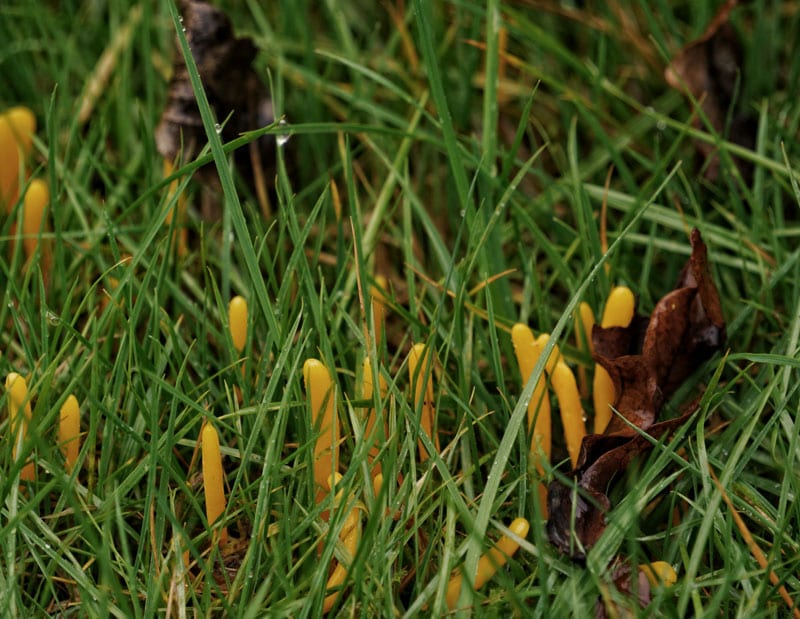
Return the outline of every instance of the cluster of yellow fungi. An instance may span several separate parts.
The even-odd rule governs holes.
[[[40,244],[41,235],[46,232],[46,211],[50,198],[47,183],[40,179],[28,179],[27,162],[33,149],[33,136],[36,130],[36,120],[32,110],[18,105],[0,114],[0,211],[5,213],[7,217],[13,217],[15,208],[19,202],[20,191],[24,190],[22,202],[22,243],[26,261],[30,261]],[[16,218],[10,224],[11,239],[17,237]],[[45,269],[47,257],[42,249]]]
[[[338,472],[341,430],[336,410],[336,388],[327,367],[318,359],[308,359],[302,368],[310,410],[310,433],[314,437],[313,474],[317,504],[332,494],[334,510],[346,509],[339,534],[341,551],[327,581],[322,611],[329,612],[343,591],[349,564],[356,554],[361,534],[361,505],[350,496],[346,501],[335,488],[342,475]],[[36,118],[25,108],[14,108],[0,115],[0,204],[9,216],[18,201],[20,187],[26,188],[23,199],[23,248],[28,259],[35,253],[44,227],[45,210],[50,198],[46,183],[37,179],[26,181],[24,164],[31,151]],[[418,441],[419,461],[424,462],[431,457],[426,442],[438,452],[440,448],[436,425],[434,378],[435,357],[431,347],[414,343],[407,357],[407,367],[420,436]],[[586,421],[576,379],[556,345],[544,368],[558,403],[568,454],[574,467],[582,440],[586,433]],[[205,421],[199,434],[207,521],[212,533],[212,545],[225,546],[228,536],[226,527],[218,525],[226,509],[220,438],[212,420]],[[529,430],[531,434],[531,460],[539,478],[538,489],[541,513],[547,518],[547,489],[544,481],[551,454],[551,411],[545,375],[539,377],[528,405]],[[10,427],[14,438],[13,457],[15,462],[24,456],[32,410],[25,377],[13,372],[6,379]],[[530,529],[527,519],[517,518],[508,526],[512,536],[504,535],[480,558],[473,581],[475,591],[481,588],[518,548]],[[60,409],[58,439],[68,473],[73,471],[80,452],[80,416],[78,400],[70,394]],[[523,383],[528,381],[549,339],[546,333],[536,337],[527,325],[517,324],[510,331]],[[363,439],[369,441],[368,458],[375,497],[380,493],[383,479],[380,461],[380,436],[387,438],[387,424],[383,413],[368,405]],[[607,372],[599,364],[594,371],[594,432],[602,432],[613,414],[614,386]],[[633,317],[634,298],[629,288],[617,287],[609,297],[601,322],[603,327],[628,325]],[[228,303],[228,325],[233,349],[241,356],[246,349],[248,328],[246,299],[238,295]],[[373,369],[370,354],[365,354],[361,368],[357,397],[364,402],[373,401],[376,377],[382,401],[388,390],[382,373]],[[385,315],[385,279],[379,276],[371,290],[371,307],[376,349],[380,347]],[[579,349],[591,351],[591,332],[595,319],[588,304],[581,303],[576,322]],[[674,569],[662,561],[640,567],[653,582],[672,583],[675,579]],[[456,609],[463,583],[463,576],[456,572],[447,584],[445,599],[449,609]],[[179,182],[173,179],[167,197],[175,201],[167,220],[169,224],[175,212],[181,217],[186,204],[183,196],[175,196]],[[35,479],[34,462],[26,461],[20,467],[20,479],[26,483]],[[178,251],[184,254],[186,246],[185,230],[179,225]],[[165,161],[165,176],[173,174],[172,164]],[[581,367],[581,383],[586,394],[585,371]],[[368,345],[372,331],[364,325]]]

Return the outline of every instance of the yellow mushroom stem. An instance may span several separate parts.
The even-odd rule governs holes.
[[[408,359],[408,364],[410,380],[413,386],[415,411],[421,410],[420,428],[431,439],[436,450],[440,449],[437,433],[435,429],[435,419],[434,394],[432,380],[432,352],[423,344],[415,344],[411,349]],[[418,443],[420,452],[420,461],[424,462],[428,459],[429,455],[421,439]]]
[[[321,501],[330,489],[330,477],[336,470],[339,459],[339,428],[338,419],[335,414],[334,388],[330,375],[326,367],[318,359],[308,359],[303,366],[304,379],[310,404],[312,434],[316,436],[314,448],[314,477],[317,488],[317,503]]]
[[[561,359],[561,355],[559,345],[555,344],[546,363],[545,368],[548,374],[552,373],[554,367]],[[549,341],[550,337],[548,333],[542,333],[536,338],[535,342],[542,352],[543,352]]]
[[[643,572],[652,586],[660,586],[658,585],[671,586],[677,582],[677,575],[672,565],[664,561],[657,561],[647,564],[642,564],[638,566],[640,571]]]
[[[591,355],[593,351],[592,332],[595,322],[593,311],[588,303],[582,302],[579,306],[576,315],[575,326],[577,347],[580,352],[587,352]],[[586,368],[582,363],[578,369],[578,380],[581,396],[585,399],[589,394],[589,388]]]
[[[350,511],[342,527],[339,537],[350,560],[355,556],[360,538],[361,534],[359,507],[355,505]],[[345,580],[349,568],[341,562],[337,562],[335,569],[328,579],[326,586],[326,592],[341,587]],[[336,600],[339,596],[341,592],[337,591],[326,596],[323,603],[323,612],[326,613],[332,609]]]
[[[23,229],[23,247],[26,258],[30,258],[35,252],[39,244],[40,235],[45,231],[45,213],[50,197],[47,185],[43,180],[35,179],[30,182],[24,196]]]
[[[376,433],[378,415],[374,406],[366,406],[366,425],[364,433],[364,438],[370,446],[368,454],[368,462],[372,466],[371,473],[373,478],[382,472],[381,463],[376,460],[380,452],[380,446],[388,436],[388,431],[384,417],[382,432]],[[362,363],[362,371],[361,392],[358,396],[361,400],[372,401],[374,393],[374,381],[371,362],[369,357],[365,357]],[[388,390],[388,386],[383,376],[379,374],[378,378],[381,401],[385,399]],[[383,418],[383,413],[379,416]]]
[[[599,434],[605,430],[612,417],[612,407],[616,400],[615,388],[612,379],[604,367],[596,364],[592,391],[595,417],[594,424],[594,432]],[[622,285],[612,290],[607,300],[601,323],[602,328],[617,327],[628,327],[633,317],[635,300],[632,291]]]
[[[563,361],[559,361],[554,368],[550,376],[552,385],[558,401],[567,448],[573,468],[576,466],[580,450],[581,443],[586,433],[584,414],[574,374]]]
[[[177,197],[177,201],[174,207],[170,209],[165,219],[165,225],[170,226],[175,218],[177,217],[175,233],[178,237],[172,239],[177,242],[177,252],[179,256],[185,256],[188,252],[188,230],[184,224],[186,209],[186,196],[182,193]],[[170,201],[178,190],[179,180],[175,179],[170,183],[167,195],[167,200]],[[165,159],[163,163],[163,172],[165,177],[169,176],[173,173],[174,169],[173,163],[169,160]]]
[[[213,526],[224,512],[226,507],[226,501],[224,492],[223,473],[219,439],[217,431],[210,422],[205,422],[201,432],[201,445],[203,478],[207,518],[209,526]],[[218,540],[220,546],[226,545],[227,537],[227,527],[222,527],[219,532]],[[212,539],[217,539],[215,535]]]
[[[387,289],[388,284],[386,278],[381,275],[375,275],[375,283],[371,288],[371,308],[373,320],[374,331],[374,337],[376,350],[380,351],[383,337],[386,307],[386,300],[383,291]]]
[[[519,547],[519,542],[511,537],[504,534],[496,544],[479,559],[476,576],[474,582],[474,590],[479,590],[491,579],[498,569],[505,565],[508,559],[513,556]],[[463,576],[460,574],[452,577],[448,583],[445,597],[447,605],[450,610],[455,610],[461,592]],[[517,538],[524,539],[529,531],[529,522],[524,518],[516,518],[508,528]]]
[[[246,346],[248,327],[248,308],[247,301],[241,296],[237,295],[232,298],[229,303],[228,310],[229,328],[234,348],[241,354]]]
[[[78,400],[74,395],[69,395],[67,399],[60,409],[59,432],[59,445],[65,460],[66,468],[67,472],[72,472],[74,466],[78,458],[80,446],[80,412]]]
[[[32,111],[24,107],[13,107],[0,115],[0,206],[6,214],[10,214],[18,198],[19,182],[24,170],[24,163],[32,148],[32,136],[36,130],[36,120]]]
[[[544,479],[545,469],[544,463],[549,462],[551,451],[551,407],[546,388],[546,381],[543,373],[539,378],[527,406],[528,429],[531,434],[531,446],[530,450],[533,463],[540,478]],[[518,323],[513,326],[511,331],[512,341],[519,367],[523,386],[527,383],[542,353],[541,347],[535,340],[531,329],[522,323]],[[547,485],[541,480],[538,485],[539,502],[543,517],[547,519]]]
[[[12,455],[15,461],[17,460],[27,437],[28,426],[32,417],[32,411],[30,402],[28,398],[28,391],[26,379],[17,373],[13,372],[6,377],[5,387],[8,394],[8,405],[10,425],[13,441]],[[21,481],[29,482],[35,480],[35,468],[33,463],[29,462],[23,466],[20,476]]]

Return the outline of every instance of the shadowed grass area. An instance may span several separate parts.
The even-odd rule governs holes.
[[[51,268],[10,242],[21,207],[0,218],[0,375],[26,375],[33,410],[27,440],[15,459],[10,418],[0,414],[0,597],[11,611],[32,616],[317,616],[322,612],[332,560],[350,564],[332,613],[365,616],[443,615],[450,575],[475,572],[480,556],[517,516],[531,521],[531,532],[506,566],[479,592],[464,585],[459,605],[488,616],[590,616],[599,599],[651,616],[787,616],[780,588],[800,600],[800,429],[800,264],[797,37],[800,15],[795,3],[757,2],[733,10],[732,23],[742,37],[743,71],[737,81],[740,105],[758,120],[757,144],[751,151],[711,133],[693,104],[666,84],[662,72],[678,49],[702,35],[719,2],[598,3],[497,0],[481,2],[222,2],[240,36],[251,36],[260,50],[254,65],[271,92],[278,124],[223,145],[208,105],[200,103],[210,141],[198,162],[186,162],[167,180],[152,137],[166,100],[179,15],[172,2],[11,2],[0,5],[0,109],[28,105],[39,121],[28,172],[48,182],[52,198],[42,246],[52,252]],[[727,353],[713,357],[668,403],[668,416],[701,394],[699,414],[670,441],[657,446],[612,487],[608,529],[582,566],[560,555],[546,540],[525,421],[533,383],[521,384],[509,331],[516,321],[552,335],[571,367],[594,371],[590,358],[575,345],[573,309],[586,300],[598,317],[611,286],[628,285],[646,314],[674,284],[690,250],[687,232],[695,226],[703,233],[728,325]],[[341,434],[339,473],[344,506],[360,506],[361,539],[354,557],[337,541],[348,514],[329,497],[317,504],[313,470],[315,438],[301,370],[307,358],[318,358],[331,370]],[[220,521],[234,542],[213,551],[203,496],[198,440],[203,422],[214,422],[222,445],[227,507]],[[264,132],[291,136],[276,152],[272,218],[267,219],[228,157]],[[415,402],[406,359],[412,344],[427,343],[438,359],[432,372],[440,451],[425,437],[428,461],[418,459],[421,407]],[[617,560],[633,565],[664,559],[678,572],[675,586],[654,588],[646,610],[615,587],[610,573]],[[59,409],[71,393],[81,402],[81,451],[71,473],[57,444]],[[365,429],[368,404],[386,418],[388,437],[378,445],[384,485],[374,493]],[[203,162],[217,167],[220,219],[206,222],[199,216],[203,187],[189,175]],[[174,177],[188,202],[188,253],[179,256],[168,217],[178,198],[168,187]],[[249,304],[247,344],[240,355],[228,334],[228,301],[239,293]],[[369,310],[377,274],[387,278],[385,336]],[[720,178],[708,182],[696,140],[719,146]],[[388,386],[367,401],[361,396],[365,355]],[[767,559],[767,570],[758,564],[724,497],[729,497]],[[568,458],[557,413],[553,415],[554,454],[548,476]],[[37,481],[19,486],[24,458],[36,462]],[[752,164],[751,179],[737,172],[734,156]]]

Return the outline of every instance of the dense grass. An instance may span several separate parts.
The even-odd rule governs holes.
[[[714,471],[789,595],[800,600],[800,419],[800,285],[798,145],[800,63],[795,48],[800,22],[796,2],[763,2],[735,10],[733,24],[745,35],[741,101],[759,117],[757,147],[744,152],[690,123],[697,111],[663,81],[670,55],[703,32],[718,2],[600,3],[590,10],[571,2],[312,2],[308,0],[225,3],[239,33],[253,37],[262,51],[256,63],[293,135],[278,157],[274,218],[266,220],[231,168],[214,130],[206,156],[221,169],[223,216],[209,223],[191,215],[190,252],[179,257],[165,219],[173,205],[152,136],[164,103],[177,17],[168,2],[11,2],[0,5],[0,108],[27,104],[39,118],[33,174],[48,179],[53,197],[49,227],[54,266],[48,275],[8,248],[12,216],[1,223],[0,376],[15,371],[28,376],[34,411],[26,453],[37,461],[38,480],[22,492],[10,440],[0,443],[0,598],[11,613],[73,616],[318,615],[345,510],[325,522],[314,500],[310,417],[301,375],[304,359],[317,357],[334,370],[338,414],[345,429],[341,468],[345,493],[364,503],[363,537],[335,612],[379,616],[444,613],[444,588],[453,569],[471,571],[487,546],[516,515],[531,519],[533,529],[512,562],[480,593],[465,588],[461,603],[486,615],[588,616],[601,596],[637,607],[614,590],[609,567],[617,556],[633,565],[663,558],[678,571],[677,585],[656,588],[647,616],[786,616],[788,608],[749,548],[710,472]],[[609,529],[582,566],[560,556],[546,540],[528,456],[524,399],[508,331],[517,320],[554,335],[571,364],[592,367],[574,345],[572,310],[583,299],[599,312],[611,285],[625,283],[637,293],[643,313],[671,288],[689,252],[687,232],[694,225],[705,237],[728,324],[728,353],[712,359],[669,404],[669,415],[703,391],[700,413],[671,443],[661,445],[613,488]],[[250,540],[238,553],[239,569],[222,574],[209,549],[196,443],[202,421],[213,418],[224,445],[230,533]],[[441,363],[434,379],[442,453],[421,465],[417,459],[417,425],[405,361],[411,342],[429,343]],[[386,485],[378,498],[372,495],[357,384],[364,354],[379,362],[390,392],[374,402],[388,417],[392,436],[380,452]],[[56,443],[57,411],[70,392],[82,402],[81,465],[70,475]],[[250,325],[243,372],[227,331],[226,303],[236,293],[249,299]],[[376,273],[390,280],[387,337],[374,349],[372,319],[363,311]],[[692,140],[720,142],[721,180],[705,181]],[[99,58],[115,49],[108,81],[91,96]],[[735,173],[733,153],[753,162],[752,180]],[[605,202],[610,250],[605,254],[598,227]],[[566,456],[556,420],[556,466]],[[201,190],[179,172],[193,204]],[[0,436],[10,436],[8,416],[2,415]],[[187,575],[181,556],[187,549],[192,562]],[[83,123],[79,111],[88,100],[92,108]]]

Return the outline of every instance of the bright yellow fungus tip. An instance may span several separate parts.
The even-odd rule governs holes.
[[[551,375],[551,382],[559,403],[560,412],[565,436],[566,444],[573,468],[576,466],[582,441],[586,433],[584,415],[574,374],[564,362],[558,362]]]
[[[234,347],[241,354],[245,348],[248,328],[248,308],[247,301],[241,296],[237,295],[230,300],[228,310],[229,327]]]
[[[483,587],[492,577],[500,567],[504,566],[509,558],[513,556],[519,547],[519,542],[504,534],[493,548],[480,557],[473,586],[476,591]],[[463,579],[460,574],[452,577],[448,583],[445,599],[450,611],[455,609],[460,595]],[[517,537],[523,539],[527,536],[529,529],[529,522],[524,518],[517,518],[507,528]]]
[[[335,407],[333,383],[326,367],[318,359],[309,359],[304,363],[303,370],[305,383],[310,405],[312,433],[316,436],[314,451],[314,477],[318,491],[317,495],[318,501],[325,497],[319,490],[326,492],[331,489],[329,485],[331,476],[335,471],[335,463],[338,463],[338,440],[339,434],[338,419],[335,414]]]
[[[598,364],[595,369],[592,392],[595,416],[594,427],[594,433],[602,433],[606,428],[612,417],[612,407],[616,399],[614,384],[608,372]],[[619,286],[612,290],[607,300],[603,315],[601,326],[605,328],[614,327],[625,327],[629,325],[633,317],[635,301],[634,295],[627,287]]]
[[[625,327],[629,325],[633,317],[635,300],[634,296],[631,290],[623,285],[613,288],[607,300],[602,319],[601,326],[605,328],[614,327]]]
[[[210,422],[205,422],[201,434],[202,467],[207,519],[211,527],[225,511],[226,503],[224,491],[223,473],[219,437],[217,431]],[[224,526],[219,533],[219,543],[221,547],[227,540],[227,530]]]
[[[50,197],[48,186],[43,180],[35,179],[30,182],[24,196],[23,229],[23,246],[27,259],[33,255],[39,243],[39,236],[44,230],[43,224],[47,207],[49,203]]]
[[[59,445],[65,460],[67,472],[71,472],[78,458],[80,446],[80,413],[78,399],[73,395],[69,395],[60,410],[59,437]]]
[[[423,344],[415,344],[411,349],[408,359],[408,365],[410,381],[413,386],[415,410],[421,409],[420,428],[432,441],[437,451],[439,450],[438,436],[435,427],[435,416],[432,368],[432,352]],[[429,455],[421,439],[419,440],[420,462],[428,460]]]
[[[677,581],[677,575],[672,565],[664,561],[656,561],[651,563],[639,565],[639,570],[643,572],[652,586],[673,586]]]

